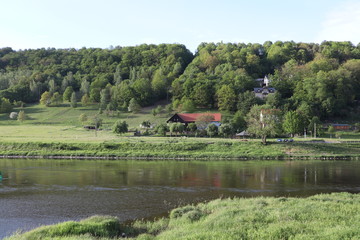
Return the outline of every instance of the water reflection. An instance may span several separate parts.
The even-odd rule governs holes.
[[[338,191],[359,192],[360,188],[359,162],[321,162],[293,161],[283,162],[277,161],[265,162],[261,161],[237,162],[175,162],[153,161],[149,162],[127,161],[42,160],[12,160],[0,159],[0,166],[3,179],[0,183],[0,238],[19,228],[30,228],[35,227],[39,224],[48,224],[73,219],[78,219],[97,214],[108,214],[117,216],[123,220],[160,215],[172,208],[182,204],[205,201],[220,197],[230,197],[237,196],[241,197],[264,196],[308,196],[312,194]]]

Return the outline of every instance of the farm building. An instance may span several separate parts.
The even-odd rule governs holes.
[[[335,130],[349,130],[351,129],[351,125],[347,124],[330,124],[330,126],[333,126]]]
[[[167,123],[171,123],[178,122],[183,123],[186,125],[190,123],[193,123],[204,117],[206,118],[208,115],[209,123],[213,123],[217,125],[220,125],[221,119],[221,113],[175,113],[168,121],[167,119]]]

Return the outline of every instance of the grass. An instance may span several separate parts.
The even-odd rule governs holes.
[[[152,107],[143,108],[140,113],[134,114],[126,112],[110,115],[104,113],[99,116],[103,119],[103,125],[101,131],[85,130],[78,119],[81,113],[85,113],[90,118],[98,113],[98,105],[94,104],[86,107],[70,108],[67,103],[59,107],[46,107],[36,104],[23,108],[29,119],[21,123],[15,120],[10,120],[8,114],[0,114],[0,155],[51,156],[98,156],[159,158],[163,157],[176,158],[199,158],[203,159],[230,158],[286,158],[300,157],[305,158],[312,157],[319,158],[323,157],[342,156],[356,158],[360,157],[360,143],[351,143],[346,141],[359,141],[360,133],[342,132],[341,139],[342,143],[338,143],[340,139],[328,138],[322,140],[316,139],[310,139],[296,138],[294,143],[277,143],[275,139],[270,139],[267,146],[261,145],[259,139],[251,139],[244,141],[239,139],[176,137],[133,137],[131,133],[120,136],[114,134],[111,130],[113,123],[120,119],[128,122],[130,129],[135,130],[144,121],[148,120],[154,124],[165,122],[169,116],[163,113],[154,117],[151,113]],[[305,141],[317,140],[317,143],[309,143]]]
[[[64,239],[68,240],[73,239],[91,239],[112,238],[116,237],[120,235],[120,226],[119,221],[116,217],[102,216],[95,216],[83,220],[79,222],[71,221],[65,222],[51,226],[43,226],[23,234],[16,234],[8,238],[9,239],[29,240],[36,239]]]
[[[360,194],[334,193],[331,194],[321,194],[306,198],[286,198],[262,197],[243,199],[239,198],[231,199],[220,199],[196,205],[189,205],[172,210],[168,218],[163,218],[152,222],[138,221],[128,225],[118,224],[118,227],[113,226],[108,230],[101,231],[103,235],[96,235],[94,229],[106,228],[105,224],[83,227],[87,220],[78,223],[74,222],[68,222],[50,226],[42,227],[26,233],[14,235],[6,240],[21,239],[19,240],[32,239],[110,239],[119,239],[120,232],[133,239],[360,239]],[[118,230],[118,235],[112,235]],[[87,229],[81,231],[77,229]],[[106,219],[114,219],[109,217]]]
[[[8,114],[0,114],[0,125],[6,126],[11,125],[11,126],[28,125],[51,125],[70,126],[81,127],[82,123],[79,120],[79,115],[83,113],[87,115],[90,123],[91,118],[99,113],[99,104],[92,104],[88,106],[81,106],[74,108],[69,107],[69,104],[64,104],[58,107],[48,107],[38,104],[31,104],[22,109],[16,108],[12,111],[18,112],[24,110],[28,118],[22,123],[10,119]],[[103,128],[106,129],[110,128],[118,119],[124,120],[128,123],[130,128],[134,129],[138,128],[141,123],[148,120],[152,123],[157,123],[164,122],[168,119],[168,115],[164,113],[154,116],[150,113],[153,107],[142,108],[142,110],[138,113],[134,114],[129,112],[113,112],[107,115],[106,111],[99,115],[103,120]]]

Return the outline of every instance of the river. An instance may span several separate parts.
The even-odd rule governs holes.
[[[221,197],[287,196],[296,197],[304,197],[320,193],[339,192],[345,191],[355,193],[360,192],[360,162],[352,161],[222,161],[205,162],[193,161],[146,161],[68,160],[0,159],[0,169],[3,178],[0,182],[0,238],[7,236],[19,229],[28,230],[46,224],[50,224],[70,220],[77,220],[94,215],[108,215],[117,216],[122,221],[163,216],[171,209],[184,204],[202,202]]]

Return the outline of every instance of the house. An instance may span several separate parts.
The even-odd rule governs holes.
[[[269,86],[270,84],[270,80],[267,76],[266,74],[264,78],[259,78],[254,80],[260,85],[258,86],[262,87]]]
[[[178,122],[183,123],[186,125],[190,123],[193,123],[197,121],[203,117],[206,118],[208,115],[208,119],[209,123],[213,123],[219,126],[221,121],[221,113],[175,113],[168,121],[167,119],[167,123],[171,123]]]
[[[254,90],[255,96],[261,99],[265,99],[269,94],[272,94],[276,92],[276,89],[274,88],[269,87],[270,83],[270,79],[266,76],[263,78],[261,78],[254,80],[259,83],[260,87],[261,88],[254,88]]]
[[[265,99],[269,94],[272,94],[276,92],[275,88],[265,87],[261,88],[254,88],[254,90],[255,96],[261,99]]]

